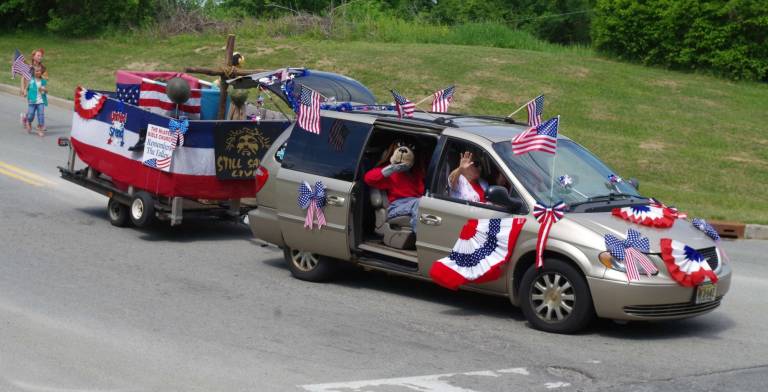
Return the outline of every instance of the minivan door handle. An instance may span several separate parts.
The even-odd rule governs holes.
[[[333,206],[343,206],[345,202],[345,198],[340,196],[332,195],[327,197],[327,204]]]
[[[429,214],[421,214],[420,217],[420,222],[421,222],[427,225],[431,225],[436,226],[441,224],[442,219],[441,217]]]

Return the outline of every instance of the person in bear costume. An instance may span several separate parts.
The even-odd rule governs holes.
[[[415,231],[419,200],[425,190],[424,180],[425,176],[423,165],[417,163],[414,145],[408,145],[402,142],[396,142],[391,144],[375,167],[367,172],[364,177],[365,183],[372,187],[386,191],[389,203],[387,211],[387,219],[405,215],[410,215],[411,228]]]

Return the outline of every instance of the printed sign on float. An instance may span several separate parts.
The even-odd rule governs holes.
[[[214,136],[214,142],[216,173],[217,178],[234,180],[253,179],[264,155],[274,141],[286,127],[288,123],[280,122],[271,123],[267,122],[257,123],[248,121],[244,122],[221,122],[216,125]]]
[[[146,165],[169,173],[173,153],[176,147],[177,139],[177,134],[171,131],[167,128],[158,126],[153,124],[149,124],[147,131],[142,162]]]

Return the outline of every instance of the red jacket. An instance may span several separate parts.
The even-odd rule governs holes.
[[[394,173],[388,177],[384,177],[382,173],[383,166],[369,170],[364,177],[365,183],[372,187],[387,191],[388,199],[390,203],[398,199],[409,197],[421,197],[424,193],[425,189],[424,182],[424,175],[416,171],[398,172]]]

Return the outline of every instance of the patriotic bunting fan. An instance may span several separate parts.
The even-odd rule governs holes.
[[[469,219],[462,229],[450,255],[434,262],[430,270],[430,275],[435,282],[447,288],[455,290],[463,284],[488,282],[497,279],[501,276],[501,266],[509,260],[526,219],[522,218],[507,218],[503,219]]]
[[[537,202],[534,207],[533,215],[540,224],[537,240],[536,251],[536,267],[539,268],[543,266],[543,253],[545,249],[551,227],[555,223],[562,219],[566,206],[562,201],[551,207],[543,205]]]
[[[707,278],[714,283],[718,281],[718,277],[711,269],[707,261],[699,252],[683,243],[672,239],[664,238],[661,241],[661,254],[663,259],[672,278],[684,287],[693,287],[701,283]]]
[[[98,115],[107,97],[101,94],[78,86],[75,91],[74,102],[76,111],[83,119],[91,119]]]
[[[645,272],[649,277],[659,271],[651,260],[645,254],[649,252],[650,244],[648,238],[644,237],[637,231],[633,229],[628,229],[627,237],[623,241],[610,234],[604,236],[606,246],[609,253],[616,259],[624,262],[628,281],[639,280],[639,274],[638,263],[642,266]]]
[[[673,215],[671,211],[667,208],[663,208],[655,206],[637,205],[620,208],[615,208],[611,211],[613,215],[631,222],[646,226],[661,228],[668,228],[674,225],[677,215]]]

